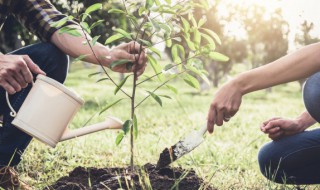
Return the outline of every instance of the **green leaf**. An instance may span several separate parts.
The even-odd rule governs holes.
[[[132,125],[132,121],[130,120],[126,120],[123,125],[122,129],[124,133],[125,136],[129,131]]]
[[[107,12],[110,13],[115,13],[126,14],[126,12],[122,10],[114,8],[111,9]]]
[[[116,28],[118,29],[114,29],[114,31],[121,34],[125,37],[131,39],[132,39],[131,36],[131,34],[123,30],[124,29]]]
[[[156,6],[160,6],[161,4],[159,0],[154,0],[156,5]]]
[[[154,4],[154,0],[146,0],[146,4],[145,7],[146,9],[150,9],[153,5]]]
[[[161,55],[160,50],[156,49],[157,48],[150,46],[152,47],[147,47],[148,49],[157,55],[158,55],[158,56],[161,60]]]
[[[64,17],[63,19],[53,22],[49,25],[52,27],[59,28],[62,26],[69,20],[68,17]]]
[[[80,55],[80,56],[76,58],[71,62],[77,62],[85,58],[87,55]]]
[[[92,73],[88,75],[89,78],[93,77],[93,76],[101,74],[103,72],[94,72],[96,73]]]
[[[166,87],[176,94],[178,94],[178,90],[174,87],[170,85],[166,85]]]
[[[121,80],[119,84],[117,86],[114,91],[115,96],[117,93],[125,83],[127,80],[132,74],[127,76],[122,80]]]
[[[84,22],[80,22],[81,29],[82,27],[86,32],[90,34],[91,32],[90,28],[88,24],[89,23]]]
[[[162,97],[169,99],[172,99],[170,96],[166,95],[160,95],[158,96]]]
[[[162,68],[160,66],[154,57],[150,55],[147,55],[148,62],[149,62],[153,69],[156,75],[157,74],[159,75],[157,75],[157,76],[160,81],[164,81],[165,79],[162,73]],[[159,74],[157,73],[161,73],[162,74]]]
[[[167,39],[165,42],[167,47],[171,47],[172,45],[172,40],[171,39]]]
[[[196,48],[193,42],[190,42],[192,41],[184,36],[185,39],[189,48],[194,51],[196,51]]]
[[[183,46],[179,44],[174,44],[171,49],[172,58],[174,62],[174,63],[178,64],[182,62],[183,59],[184,61],[185,57],[185,52]]]
[[[119,99],[109,104],[104,108],[100,111],[99,115],[100,115],[107,110],[118,103],[124,99],[125,98],[120,98],[122,99]]]
[[[117,66],[131,62],[131,60],[125,59],[121,59],[119,60],[114,61],[110,64],[110,68],[112,69]]]
[[[59,34],[64,33],[66,33],[70,35],[78,37],[83,35],[77,30],[79,29],[69,27],[67,26],[66,26],[60,29],[59,30]]]
[[[138,11],[139,16],[140,16],[146,11],[145,7],[140,7]]]
[[[103,78],[102,78],[96,81],[96,83],[98,83],[102,81],[109,80],[109,78],[107,77]]]
[[[209,85],[210,85],[210,82],[206,75],[196,68],[190,65],[185,65],[186,68],[191,71],[195,74],[200,77]]]
[[[105,41],[105,45],[109,44],[120,39],[124,38],[125,37],[121,34],[117,33],[118,34],[115,34],[111,36]]]
[[[154,93],[150,91],[147,91],[154,100],[161,106],[162,106],[162,101],[160,97]]]
[[[216,61],[225,62],[229,61],[229,57],[226,56],[220,53],[216,52],[212,52],[208,54],[210,55],[208,56],[212,59],[214,59]]]
[[[166,3],[170,5],[171,4],[171,0],[165,0]]]
[[[165,32],[169,37],[170,35],[172,30],[171,29],[167,24],[159,23],[159,25]]]
[[[146,40],[140,39],[137,40],[140,42],[144,45],[150,47],[148,46],[152,46],[152,43]]]
[[[184,79],[185,82],[192,87],[197,89],[200,90],[200,85],[198,80],[194,77],[188,74],[185,74]]]
[[[183,23],[184,32],[187,33],[189,32],[190,28],[190,24],[189,23],[185,18],[181,17],[182,25]]]
[[[90,29],[92,29],[104,22],[104,20],[99,20],[95,22],[90,26]]]
[[[201,33],[201,35],[205,40],[206,38],[206,41],[210,44],[216,45],[215,44],[215,43],[213,39],[211,39],[213,38],[208,35],[203,33]]]
[[[116,138],[116,145],[118,146],[120,144],[124,137],[124,132],[122,131],[120,131]]]
[[[219,37],[216,33],[211,30],[204,28],[201,29],[203,30],[215,39],[218,44],[221,45],[221,41]]]
[[[100,38],[100,34],[99,36],[95,36],[91,41],[91,45],[94,46],[99,38]]]
[[[208,20],[204,17],[203,17],[199,20],[198,24],[198,28],[199,27],[203,26],[206,22]]]
[[[138,136],[138,123],[137,119],[136,114],[134,114],[133,121],[133,126],[134,134],[135,140]]]
[[[195,44],[200,46],[201,38],[201,33],[196,29],[194,32],[193,38],[194,36],[193,40],[195,43]]]
[[[179,55],[178,49],[177,45],[179,44],[174,44],[171,49],[172,58],[174,62],[174,63],[178,64],[181,63],[182,60],[181,59]]]
[[[191,20],[192,24],[192,26],[197,27],[197,23],[193,14],[189,14],[189,19]]]
[[[87,17],[91,18],[91,15],[86,13],[82,13],[81,16],[82,17],[81,20],[82,22],[86,20]]]
[[[154,29],[158,32],[162,29],[161,28],[157,21],[155,21],[155,20],[150,18],[149,16],[148,19],[152,25]]]
[[[85,11],[86,14],[90,14],[92,12],[96,11],[100,9],[102,9],[102,4],[101,3],[98,3],[94,4],[88,7]]]
[[[167,64],[164,68],[165,71],[167,71],[173,68],[175,66],[172,64]]]

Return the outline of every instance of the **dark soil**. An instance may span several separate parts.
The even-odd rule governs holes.
[[[163,168],[167,166],[171,163],[177,159],[177,157],[173,152],[173,151],[176,147],[175,145],[169,148],[165,148],[163,151],[160,155],[160,157],[157,164],[157,168]]]
[[[156,169],[156,166],[151,164],[146,164],[145,166],[136,169],[134,173],[130,171],[129,167],[127,168],[102,168],[104,169],[78,167],[69,173],[69,175],[61,178],[48,188],[46,190],[50,189],[61,190],[82,190],[86,189],[99,190],[108,190],[127,189],[146,190],[150,189],[157,190],[168,190],[172,189],[187,190],[198,190],[199,188],[209,190],[213,190],[215,189],[205,184],[196,174],[194,170],[185,170],[179,167],[173,168],[167,167],[160,169]]]

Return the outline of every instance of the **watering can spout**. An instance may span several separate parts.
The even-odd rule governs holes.
[[[63,134],[60,140],[60,142],[63,141],[89,134],[95,132],[100,131],[106,129],[122,129],[123,122],[119,119],[114,117],[108,116],[105,121],[95,124],[83,127],[78,129],[72,130],[71,130],[67,128],[66,129]]]

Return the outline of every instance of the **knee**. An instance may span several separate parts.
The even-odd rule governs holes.
[[[272,142],[270,142],[262,147],[259,152],[258,155],[258,161],[261,173],[268,179],[274,182],[279,183],[283,183],[283,179],[284,175],[283,171],[281,168],[281,156],[275,153],[275,148]]]
[[[69,64],[69,57],[54,45],[50,43],[41,43],[44,52],[45,51],[44,55],[46,55],[46,65],[43,69],[48,74],[46,75],[62,83],[65,81],[67,75]]]

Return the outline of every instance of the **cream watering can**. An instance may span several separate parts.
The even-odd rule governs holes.
[[[7,102],[11,110],[11,116],[14,117],[12,124],[21,130],[48,145],[54,148],[58,142],[71,139],[77,137],[102,130],[107,129],[121,129],[123,124],[122,120],[112,117],[107,117],[106,121],[81,128],[69,131],[68,126],[79,109],[84,104],[84,100],[74,92],[70,90],[60,83],[50,78],[43,75],[38,75],[37,79],[17,114],[14,110],[9,102],[8,93],[6,93]]]

